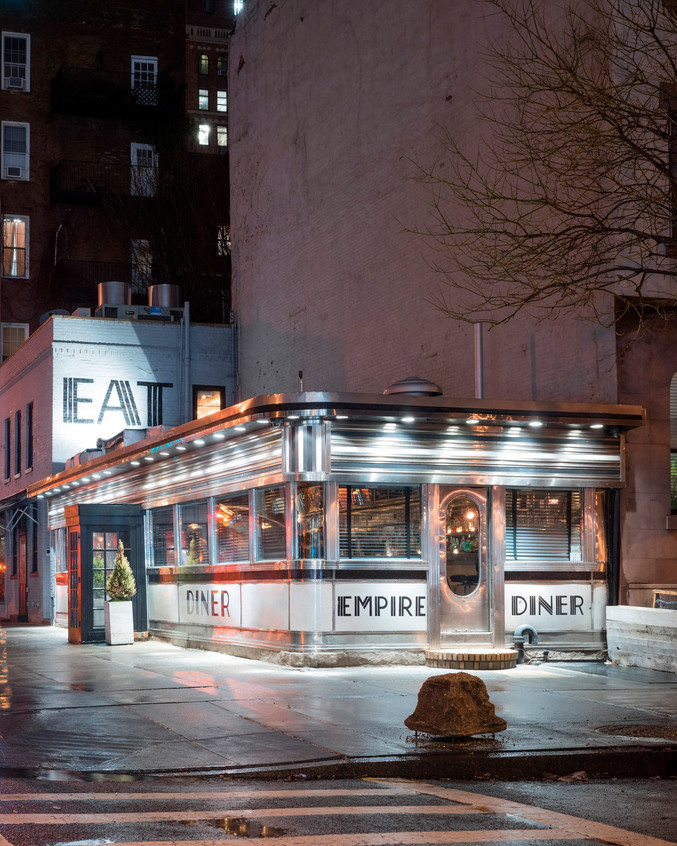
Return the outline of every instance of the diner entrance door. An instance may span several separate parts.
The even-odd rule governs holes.
[[[486,645],[492,641],[491,626],[491,603],[488,573],[487,522],[487,490],[479,488],[442,488],[440,492],[438,516],[439,560],[438,585],[438,593],[439,647],[470,643]],[[438,640],[431,631],[433,641]]]

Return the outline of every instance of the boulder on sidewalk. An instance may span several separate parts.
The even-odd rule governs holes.
[[[505,720],[495,715],[494,706],[490,701],[484,682],[479,678],[468,673],[459,672],[430,677],[424,682],[419,692],[417,706],[413,714],[404,720],[406,727],[414,731],[449,737],[469,737],[476,734],[493,733],[505,730],[508,726]]]

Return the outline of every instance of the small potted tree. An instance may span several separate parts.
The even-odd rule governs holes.
[[[132,604],[131,600],[136,593],[136,586],[134,577],[128,560],[124,553],[123,543],[120,539],[113,569],[106,582],[106,589],[108,598],[104,603],[104,615],[106,643],[110,645],[129,644],[134,642],[134,628]]]

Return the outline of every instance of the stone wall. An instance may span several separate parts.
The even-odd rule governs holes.
[[[665,609],[616,606],[607,608],[607,638],[609,659],[621,665],[640,667],[677,673],[677,611]]]

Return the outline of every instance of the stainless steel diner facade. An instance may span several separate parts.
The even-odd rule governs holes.
[[[28,496],[46,499],[57,571],[67,571],[68,514],[96,507],[114,522],[116,510],[138,507],[143,526],[146,585],[140,594],[148,632],[182,644],[207,646],[255,656],[263,650],[306,656],[341,652],[350,657],[386,650],[411,653],[512,644],[512,631],[524,625],[537,632],[539,642],[563,649],[582,649],[604,644],[604,607],[617,602],[619,566],[618,490],[623,486],[625,431],[643,424],[643,410],[636,406],[496,402],[421,396],[306,393],[262,396],[122,448],[31,485]],[[91,567],[105,527],[83,545],[82,568]],[[68,592],[65,575],[55,589]]]

